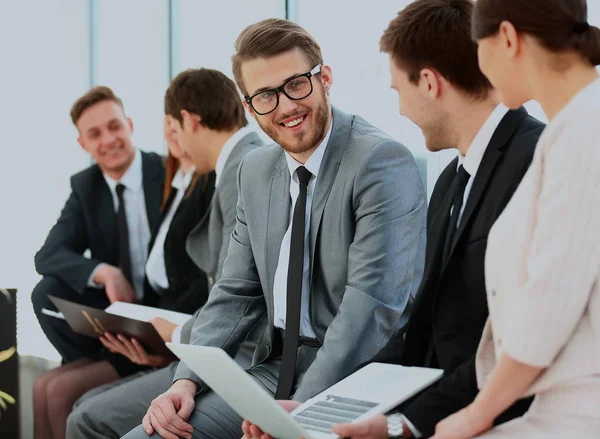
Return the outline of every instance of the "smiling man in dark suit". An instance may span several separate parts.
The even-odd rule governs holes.
[[[470,35],[472,0],[417,0],[403,10],[390,24],[381,39],[381,50],[389,55],[393,89],[398,92],[401,113],[422,128],[429,151],[456,148],[459,154],[440,175],[430,200],[425,271],[406,334],[398,334],[372,361],[444,369],[445,375],[441,381],[400,407],[401,415],[394,415],[404,422],[403,437],[430,437],[438,422],[471,402],[477,394],[474,358],[488,313],[484,269],[484,260],[489,230],[512,196],[531,163],[536,144],[545,125],[528,115],[525,109],[510,111],[501,104],[492,87],[478,67],[477,48]],[[353,438],[389,438],[386,417],[379,416],[360,424],[338,426],[337,435]],[[524,400],[512,407],[496,421],[502,422],[525,413],[530,401]]]
[[[44,244],[35,257],[36,269],[43,277],[32,293],[32,301],[36,315],[45,334],[67,363],[86,358],[97,358],[102,347],[100,342],[74,333],[65,321],[42,314],[42,308],[55,309],[48,296],[55,296],[86,305],[103,308],[116,301],[154,303],[157,298],[144,293],[145,269],[149,242],[159,223],[161,197],[164,178],[163,160],[158,154],[139,151],[132,144],[133,122],[125,113],[122,101],[108,87],[95,87],[76,101],[71,110],[71,118],[79,133],[78,142],[96,163],[71,177],[71,192],[57,222],[50,231]],[[90,253],[90,258],[83,256],[87,249]]]

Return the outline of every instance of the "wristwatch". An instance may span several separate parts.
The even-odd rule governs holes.
[[[390,439],[401,439],[404,437],[403,432],[403,419],[402,415],[398,413],[387,415],[387,419],[388,437]]]

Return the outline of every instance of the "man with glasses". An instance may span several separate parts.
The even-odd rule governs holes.
[[[220,280],[213,287],[209,300],[197,318],[192,329],[191,344],[220,347],[233,356],[248,333],[265,314],[268,319],[267,329],[259,342],[248,373],[279,400],[304,401],[332,385],[377,353],[408,321],[410,298],[421,279],[424,260],[426,197],[415,161],[407,149],[358,116],[348,115],[330,105],[328,91],[332,84],[332,70],[324,64],[319,46],[303,28],[287,20],[269,19],[247,27],[237,39],[232,71],[252,116],[277,145],[252,150],[243,160],[238,171],[239,194],[236,223]],[[164,437],[239,439],[242,434],[242,419],[184,365],[180,363],[171,389],[154,400],[141,425],[128,434],[126,438]]]

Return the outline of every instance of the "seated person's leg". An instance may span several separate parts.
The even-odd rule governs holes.
[[[81,359],[55,369],[45,374],[38,377],[35,381],[33,388],[34,431],[34,435],[35,439],[52,439],[52,434],[50,421],[48,413],[48,406],[53,402],[52,399],[48,399],[48,393],[47,388],[49,383],[55,378],[69,370],[79,368],[91,363],[92,360],[86,359]]]
[[[92,438],[96,439],[120,438],[140,423],[153,399],[170,388],[176,368],[178,362],[173,362],[170,366],[139,376],[134,379],[126,378],[116,383],[120,385],[116,385],[99,394],[94,390],[85,395],[77,404],[67,421],[67,439],[75,439]]]
[[[210,391],[197,395],[195,408],[187,422],[194,427],[193,439],[238,439],[242,437],[243,433],[241,428],[243,420],[233,409],[214,392]],[[277,375],[280,362],[257,365],[247,372],[262,385],[269,393],[274,394],[277,386]],[[141,424],[122,439],[135,439],[160,438],[156,431],[152,436],[148,436]],[[150,404],[146,404],[145,413]]]
[[[153,369],[149,369],[147,370],[143,370],[136,373],[120,379],[104,384],[98,386],[90,390],[85,393],[74,403],[73,412],[85,401],[105,392],[146,375],[157,371]]]
[[[65,438],[66,424],[67,418],[72,409],[74,403],[82,394],[99,385],[109,382],[117,380],[119,377],[113,367],[106,361],[96,361],[78,368],[70,369],[56,376],[48,383],[46,396],[48,403],[48,416],[54,438]]]
[[[103,347],[100,342],[89,337],[74,333],[64,320],[43,314],[41,309],[57,310],[48,297],[50,295],[94,307],[105,308],[109,303],[103,290],[91,290],[82,295],[74,291],[65,283],[53,277],[43,277],[41,281],[37,284],[32,293],[32,301],[34,310],[41,327],[48,339],[61,355],[65,363],[86,357],[95,358]]]

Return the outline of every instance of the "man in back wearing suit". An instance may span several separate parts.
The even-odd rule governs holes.
[[[32,292],[32,300],[35,313],[45,334],[67,363],[86,358],[97,359],[102,348],[101,342],[74,333],[65,321],[43,314],[42,309],[56,309],[49,299],[50,295],[102,309],[114,301],[154,303],[158,297],[144,294],[145,269],[149,242],[159,223],[161,197],[164,180],[164,168],[162,159],[158,154],[139,151],[132,144],[133,122],[125,114],[122,102],[108,87],[94,87],[75,102],[71,110],[71,118],[79,133],[78,142],[96,163],[71,177],[71,192],[57,222],[50,231],[45,242],[35,257],[36,269],[43,277]],[[91,253],[89,258],[83,255],[87,249]]]
[[[242,158],[251,150],[264,144],[258,135],[248,124],[244,108],[234,82],[221,72],[205,68],[186,70],[173,79],[165,95],[165,113],[171,120],[171,126],[176,131],[178,143],[192,158],[198,172],[204,174],[215,171],[215,189],[209,210],[188,236],[186,245],[188,253],[194,262],[206,273],[210,283],[219,278],[227,252],[229,240],[236,222],[236,207],[238,198],[237,171]],[[67,439],[110,438],[119,438],[137,425],[154,398],[161,392],[168,390],[172,383],[177,362],[166,367],[149,373],[143,372],[135,376],[97,388],[82,397],[67,420]],[[161,334],[165,340],[189,343],[193,318],[180,328],[165,321],[161,324]],[[248,338],[236,358],[241,365],[249,366],[258,339],[264,329],[263,320]]]
[[[381,38],[381,50],[389,55],[393,88],[398,92],[401,113],[422,128],[429,151],[456,148],[459,154],[440,175],[430,200],[425,271],[405,338],[396,336],[372,361],[443,369],[445,374],[442,380],[401,406],[396,417],[404,423],[404,437],[430,437],[439,421],[469,404],[477,394],[474,358],[488,314],[484,268],[485,251],[490,228],[508,203],[530,165],[538,139],[545,126],[522,109],[511,111],[503,106],[491,86],[478,67],[477,48],[470,35],[473,4],[471,0],[416,0],[403,10],[391,22]],[[339,427],[338,436],[352,438],[388,438],[386,417],[380,416],[360,424]],[[516,404],[496,421],[503,422],[524,414],[531,400],[524,400]]]
[[[328,92],[332,84],[332,70],[323,63],[320,48],[314,39],[299,25],[282,19],[269,19],[247,27],[237,39],[232,69],[249,111],[276,144],[251,151],[243,160],[238,171],[239,196],[236,223],[220,280],[214,286],[208,301],[194,323],[191,344],[220,347],[233,356],[248,333],[264,315],[268,317],[267,329],[259,342],[248,374],[278,399],[306,400],[334,383],[379,351],[408,319],[410,298],[420,282],[424,260],[426,196],[416,163],[407,149],[359,117],[345,113],[330,105]],[[171,388],[153,401],[141,425],[125,438],[167,437],[240,439],[242,420],[219,396],[212,392],[181,362]]]

